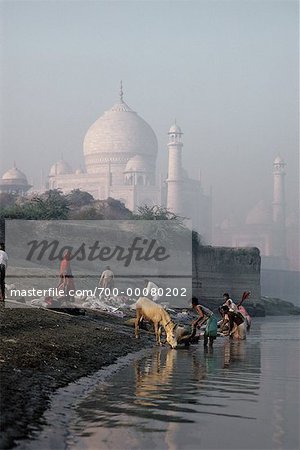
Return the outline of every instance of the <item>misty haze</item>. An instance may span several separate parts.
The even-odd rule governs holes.
[[[291,246],[294,241],[299,212],[298,193],[298,27],[296,2],[204,2],[150,3],[152,2],[97,2],[86,4],[82,2],[2,2],[2,90],[1,144],[3,173],[15,166],[26,175],[32,193],[55,187],[67,192],[79,186],[97,198],[113,197],[122,200],[131,211],[140,203],[167,204],[167,188],[176,190],[172,182],[167,183],[169,169],[177,170],[170,158],[171,126],[177,123],[182,147],[182,172],[178,175],[183,182],[183,208],[169,200],[168,206],[192,219],[194,228],[202,234],[206,242],[221,245],[258,245],[265,256],[273,256],[270,233],[272,228],[273,162],[278,155],[285,162],[285,215],[290,232],[284,245]],[[149,173],[147,194],[134,201],[122,189],[123,183],[131,183],[130,161],[133,156],[133,166],[139,165]],[[113,111],[120,102],[147,122],[129,123],[130,114],[111,114],[111,118],[102,115],[107,111]],[[290,269],[300,269],[295,255],[290,255]],[[48,176],[65,171],[71,175],[53,180]],[[123,153],[122,163],[116,160],[114,151]],[[110,171],[112,190],[107,189],[107,178]],[[124,86],[121,95],[119,83],[122,78]],[[118,129],[119,116],[122,123]]]
[[[3,399],[1,448],[70,450],[211,448],[250,449],[299,449],[299,318],[300,314],[299,101],[299,2],[295,0],[181,0],[5,1],[0,4],[1,20],[0,310],[3,333],[0,361]]]

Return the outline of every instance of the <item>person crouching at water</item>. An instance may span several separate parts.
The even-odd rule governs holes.
[[[246,339],[246,326],[245,319],[241,313],[237,313],[230,311],[227,305],[223,305],[220,309],[221,315],[222,313],[223,318],[220,324],[220,331],[225,333],[234,338],[242,340]]]
[[[237,306],[230,297],[228,293],[227,292],[223,294],[224,303],[223,306],[228,306],[229,310],[235,313],[239,312],[238,311],[238,307]]]
[[[205,322],[207,322],[204,334],[204,347],[206,347],[209,340],[209,346],[212,347],[213,343],[217,336],[217,320],[213,312],[209,309],[199,304],[198,298],[194,297],[192,299],[192,308],[197,312],[199,317],[194,321],[192,323],[192,327],[196,327],[200,328]]]

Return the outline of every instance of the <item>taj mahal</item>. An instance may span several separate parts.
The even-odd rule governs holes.
[[[121,82],[119,101],[95,121],[88,130],[84,138],[83,147],[85,170],[79,169],[75,170],[63,159],[53,164],[49,172],[48,189],[61,189],[65,194],[76,188],[89,192],[96,199],[106,199],[110,197],[117,199],[124,203],[127,208],[134,212],[141,205],[156,205],[165,206],[174,213],[191,220],[193,228],[199,232],[207,242],[211,242],[211,196],[204,194],[200,180],[190,179],[182,164],[183,134],[178,124],[174,123],[168,131],[168,174],[166,179],[158,173],[156,163],[158,151],[158,142],[155,134],[150,125],[133,110],[127,104],[124,100],[123,88]]]
[[[256,246],[260,249],[264,266],[272,269],[299,270],[298,238],[299,220],[296,213],[286,217],[285,206],[285,161],[278,155],[273,163],[273,205],[266,204],[261,200],[248,213],[244,223],[237,223],[233,217],[226,217],[220,225],[212,226],[212,195],[204,192],[200,179],[191,179],[182,164],[183,142],[183,133],[179,125],[175,122],[166,133],[165,149],[168,153],[168,169],[165,177],[160,173],[157,166],[158,142],[155,133],[149,124],[125,103],[122,82],[118,101],[94,122],[86,132],[83,143],[84,169],[71,167],[69,163],[62,158],[51,166],[47,181],[41,190],[58,189],[67,194],[76,188],[91,193],[95,200],[104,200],[110,197],[120,201],[131,211],[136,211],[139,206],[162,206],[179,216],[189,219],[193,229],[199,232],[205,243],[222,246],[239,247],[249,247]],[[33,186],[28,183],[26,175],[15,165],[0,177],[0,193],[9,193],[21,195],[29,194]]]

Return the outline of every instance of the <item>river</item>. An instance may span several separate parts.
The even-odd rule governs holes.
[[[149,449],[153,450],[212,449],[294,449],[300,448],[299,427],[299,398],[300,386],[299,377],[300,321],[299,317],[254,318],[251,332],[243,342],[230,342],[224,338],[218,338],[212,350],[205,351],[201,345],[176,350],[155,347],[150,353],[118,371],[105,381],[97,384],[88,394],[78,398],[72,412],[72,418],[64,423],[65,430],[64,437],[55,438],[55,428],[61,419],[57,417],[44,431],[43,442],[38,434],[35,441],[27,442],[26,448],[85,450],[119,450]]]

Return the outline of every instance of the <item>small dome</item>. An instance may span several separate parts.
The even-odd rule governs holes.
[[[136,155],[127,162],[126,167],[124,173],[133,172],[141,172],[145,173],[151,171],[151,170],[148,163],[143,156],[139,155]]]
[[[62,159],[54,164],[52,166],[49,173],[49,176],[54,176],[58,175],[71,174],[72,172],[71,168],[67,162]]]
[[[250,210],[246,218],[246,224],[249,225],[266,225],[271,223],[271,213],[270,208],[266,206],[265,201],[261,200]]]
[[[23,181],[25,185],[26,184],[28,183],[27,180],[26,175],[22,172],[16,167],[14,167],[5,172],[4,175],[2,177],[3,180],[9,180],[13,181],[17,180],[18,181]]]
[[[180,127],[175,123],[170,127],[168,134],[183,134]]]

